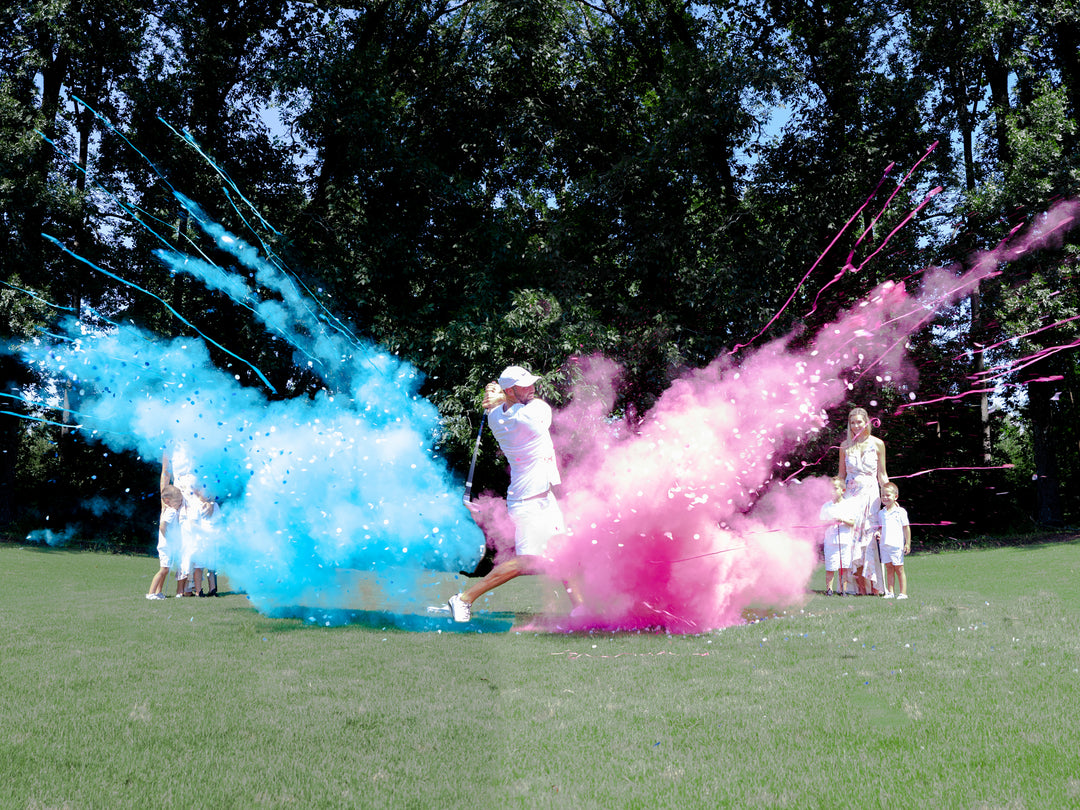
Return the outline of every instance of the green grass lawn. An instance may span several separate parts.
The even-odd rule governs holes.
[[[156,559],[0,545],[0,808],[129,808],[538,807],[595,808],[830,807],[1060,808],[1080,806],[1080,542],[1069,543],[910,557],[908,602],[807,595],[804,603],[762,620],[701,635],[408,632],[374,622],[331,627],[298,619],[270,619],[253,612],[244,596],[150,602],[144,599]],[[476,607],[520,619],[544,607],[552,589],[534,577],[505,585]]]

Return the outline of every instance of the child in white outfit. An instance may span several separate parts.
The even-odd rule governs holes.
[[[147,599],[165,599],[164,586],[171,567],[179,561],[182,544],[180,517],[180,512],[183,505],[182,492],[175,486],[167,485],[162,488],[161,493],[162,510],[159,520],[157,549],[160,568],[153,578],[149,591],[146,596]]]
[[[845,480],[838,477],[831,479],[834,495],[833,499],[822,506],[818,517],[828,524],[824,538],[824,553],[826,569],[826,595],[844,595],[846,590],[845,577],[849,570],[853,552],[852,541],[852,528],[855,522],[854,501],[845,500]],[[834,575],[839,571],[839,582],[837,591],[833,590]]]
[[[878,534],[882,560],[885,564],[887,584],[885,598],[892,598],[894,594],[894,580],[899,589],[896,599],[907,599],[906,586],[906,575],[903,563],[905,554],[909,554],[911,546],[910,524],[906,510],[897,504],[898,494],[898,487],[890,482],[882,487],[881,494],[882,508],[877,512]]]

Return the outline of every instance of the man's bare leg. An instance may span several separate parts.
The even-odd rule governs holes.
[[[484,594],[519,576],[540,573],[541,565],[541,559],[531,555],[521,555],[513,558],[494,567],[485,577],[462,593],[460,599],[470,605],[477,599]]]

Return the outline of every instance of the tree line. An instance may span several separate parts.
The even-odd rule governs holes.
[[[567,393],[572,357],[600,352],[625,368],[616,408],[631,419],[644,413],[673,379],[755,335],[811,334],[883,279],[904,279],[915,287],[926,265],[959,266],[1080,189],[1080,5],[1074,0],[889,0],[739,0],[377,0],[361,4],[275,0],[10,0],[0,16],[0,330],[8,345],[31,339],[59,317],[78,316],[92,329],[118,317],[168,337],[186,331],[159,303],[61,253],[43,234],[160,297],[269,375],[281,397],[308,396],[325,384],[222,295],[166,271],[151,253],[163,240],[212,252],[172,196],[178,189],[238,234],[252,227],[230,203],[215,163],[262,213],[259,238],[359,333],[410,360],[428,376],[424,391],[444,416],[442,450],[456,467],[467,466],[482,385],[512,359],[548,376],[555,405]],[[930,538],[1068,524],[1080,513],[1080,444],[1077,351],[1080,334],[1076,230],[1060,246],[1011,264],[909,341],[925,398],[939,401],[893,415],[904,394],[869,377],[855,385],[851,403],[878,402],[892,470],[988,467],[934,473],[904,492],[911,513],[958,524]],[[0,525],[20,527],[81,518],[89,533],[142,544],[144,512],[157,506],[149,460],[107,455],[67,425],[75,391],[59,390],[50,409],[20,399],[44,382],[6,353],[1,358]],[[839,234],[892,164],[886,191],[915,169],[862,244],[870,213]],[[856,266],[938,185],[944,189],[859,272],[843,274],[814,308],[817,290],[840,273],[850,253]],[[80,505],[96,495],[136,502],[131,516],[91,518]],[[834,435],[799,456],[822,461],[807,472],[835,473]],[[971,394],[982,374],[1004,367],[997,393]],[[502,463],[486,448],[477,479],[498,480]],[[806,284],[798,283],[835,239]]]

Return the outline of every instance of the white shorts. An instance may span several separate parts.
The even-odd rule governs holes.
[[[161,568],[171,569],[173,561],[169,554],[168,550],[159,548],[158,551],[159,564]]]
[[[827,571],[834,572],[842,568],[849,570],[852,566],[853,550],[851,529],[839,529],[833,526],[826,534],[823,543],[823,554]]]
[[[852,566],[852,559],[853,551],[851,542],[839,545],[832,543],[826,542],[824,546],[824,554],[826,570],[834,572],[842,568],[849,570]]]
[[[551,538],[566,532],[562,513],[553,493],[549,491],[545,497],[538,497],[521,500],[507,501],[508,512],[515,526],[515,549],[517,555],[544,556]]]
[[[903,565],[904,555],[904,551],[902,546],[888,546],[882,545],[881,550],[882,562],[886,564],[899,565]]]

